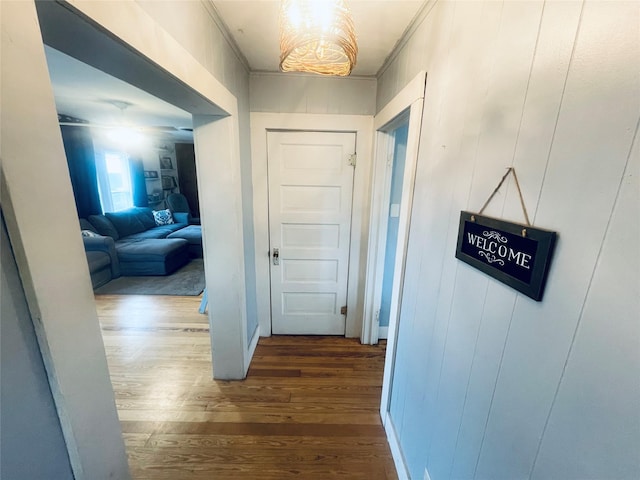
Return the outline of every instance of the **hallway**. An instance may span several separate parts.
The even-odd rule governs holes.
[[[380,399],[385,346],[361,346],[358,340],[339,337],[298,337],[276,336],[260,339],[246,381],[212,381],[209,331],[206,316],[197,314],[200,297],[97,296],[96,301],[118,410],[133,478],[137,480],[272,479],[393,479],[397,477],[378,411]]]

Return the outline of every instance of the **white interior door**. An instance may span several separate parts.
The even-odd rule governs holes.
[[[271,256],[270,276],[271,282],[272,334],[344,335],[345,329],[350,234],[353,180],[353,168],[351,158],[355,151],[355,133],[317,132],[267,132],[269,191],[269,221]]]

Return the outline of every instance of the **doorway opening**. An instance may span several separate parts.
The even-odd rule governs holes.
[[[228,367],[227,378],[241,378],[245,363],[244,355],[248,350],[242,340],[242,327],[246,330],[244,270],[242,251],[242,222],[237,99],[209,72],[135,2],[126,2],[127,23],[111,9],[93,2],[10,2],[2,8],[2,45],[10,75],[3,75],[3,114],[12,119],[11,126],[2,129],[3,139],[2,206],[29,307],[33,311],[34,323],[73,469],[92,478],[127,478],[126,465],[106,362],[81,242],[78,235],[71,188],[43,48],[46,24],[96,61],[109,63],[138,75],[138,80],[172,86],[175,101],[194,115],[194,135],[206,144],[198,146],[198,159],[205,153],[208,161],[198,164],[198,174],[212,191],[202,203],[205,224],[220,226],[221,236],[214,240],[219,249],[207,248],[207,278],[216,288],[217,303],[210,305],[208,318],[213,331],[221,318],[234,321],[233,330],[219,331],[211,339],[222,350],[229,346],[226,359],[215,360],[216,375],[222,376]],[[43,21],[35,10],[40,7],[59,9],[49,21]],[[234,206],[219,212],[214,206],[227,202]],[[238,370],[231,373],[228,363]]]
[[[387,217],[382,219],[382,223],[386,222],[386,228],[381,224],[381,231],[386,231],[384,242],[384,254],[380,302],[380,306],[376,313],[378,328],[378,338],[387,339],[389,322],[391,315],[391,303],[392,299],[396,256],[403,251],[398,252],[398,242],[400,209],[403,193],[403,179],[405,167],[408,130],[408,116],[404,115],[397,120],[399,124],[388,131],[388,145],[389,149],[388,156],[388,167],[390,171],[387,201],[383,202],[387,212]]]
[[[219,355],[214,372],[215,376],[225,378],[243,378],[247,371],[253,347],[257,340],[257,329],[251,337],[247,332],[246,302],[239,303],[234,299],[246,297],[244,269],[242,216],[238,100],[192,57],[185,55],[174,57],[169,52],[181,48],[169,35],[159,31],[141,9],[134,8],[131,13],[139,16],[136,30],[130,31],[120,25],[109,12],[89,5],[76,7],[55,2],[36,2],[43,43],[179,108],[191,115],[198,182],[209,186],[206,192],[199,191],[200,214],[204,221],[202,240],[205,276],[210,301],[215,288],[216,303],[209,302],[208,317],[211,328],[211,342],[220,345],[212,349],[214,358]],[[177,171],[177,164],[167,155],[159,157],[159,180],[154,176],[144,181],[165,186],[165,176],[177,190],[176,176],[163,175],[164,171]],[[163,37],[165,48],[159,51],[145,43],[133,46],[145,28]],[[208,236],[215,244],[207,248],[206,223],[218,234]],[[237,325],[230,329],[225,322],[230,317],[237,319]],[[217,205],[230,203],[235,207],[230,209],[220,210]],[[109,29],[120,29],[117,37]],[[88,17],[84,8],[93,16]]]
[[[375,117],[376,145],[372,191],[372,201],[367,268],[367,275],[362,342],[374,344],[386,335],[387,340],[380,413],[396,465],[403,465],[401,453],[393,422],[389,413],[391,387],[394,376],[398,326],[401,318],[402,294],[415,181],[427,77],[425,72],[421,72],[394,97]],[[388,325],[385,333],[384,322]]]
[[[191,114],[148,93],[45,44],[45,52],[78,216],[93,289],[96,295],[154,295],[199,296],[205,288],[205,282],[192,122]],[[136,241],[136,252],[129,244]],[[163,251],[155,248],[164,244]]]

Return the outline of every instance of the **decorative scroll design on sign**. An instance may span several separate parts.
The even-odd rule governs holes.
[[[483,232],[483,236],[489,239],[494,239],[500,242],[501,243],[507,243],[508,239],[500,234],[501,233],[491,230],[493,231],[485,231]]]
[[[504,260],[498,258],[494,255],[483,251],[479,251],[478,254],[483,257],[486,258],[489,264],[497,263],[502,266],[506,265],[505,264]]]

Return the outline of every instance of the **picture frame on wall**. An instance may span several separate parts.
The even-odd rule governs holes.
[[[163,175],[162,178],[162,186],[163,190],[171,190],[177,187],[177,183],[174,177],[172,176],[167,175]]]
[[[160,163],[161,169],[166,170],[172,170],[173,168],[172,161],[171,157],[165,156],[161,156],[160,159]]]

